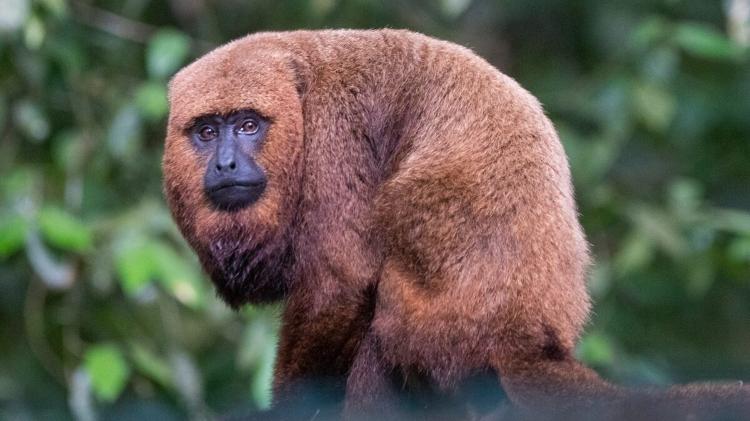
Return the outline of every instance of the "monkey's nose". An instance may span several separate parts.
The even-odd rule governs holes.
[[[237,165],[236,162],[233,158],[223,161],[217,161],[216,166],[216,170],[220,173],[231,172],[229,173],[233,172],[237,169]]]

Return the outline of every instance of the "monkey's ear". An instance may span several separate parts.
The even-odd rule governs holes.
[[[303,99],[311,85],[312,77],[312,71],[309,65],[305,60],[295,57],[291,57],[287,60],[294,76],[294,81],[296,89],[301,99]]]

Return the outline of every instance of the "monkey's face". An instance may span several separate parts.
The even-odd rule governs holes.
[[[253,288],[280,280],[271,278],[277,275],[280,255],[285,252],[298,198],[302,171],[301,161],[303,142],[302,106],[296,83],[296,75],[287,58],[272,50],[254,47],[252,40],[243,39],[215,50],[180,71],[170,83],[170,111],[163,163],[165,193],[172,213],[183,234],[198,254],[204,267],[227,302],[236,306],[250,298]]]
[[[204,191],[210,202],[219,210],[234,211],[247,207],[259,199],[266,187],[267,177],[257,163],[256,158],[268,127],[268,120],[249,110],[241,110],[225,115],[204,116],[198,119],[190,132],[190,136],[197,149],[209,158],[204,177]]]

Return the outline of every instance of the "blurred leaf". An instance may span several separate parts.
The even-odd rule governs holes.
[[[0,258],[4,258],[9,256],[23,248],[28,227],[26,220],[19,215],[9,215],[0,215]]]
[[[275,308],[261,308],[251,307],[244,310],[248,320],[237,355],[237,365],[243,369],[252,368],[253,374],[251,385],[251,395],[257,407],[262,408],[268,408],[271,403],[271,394],[270,389],[273,373],[273,367],[278,339],[278,315]]]
[[[331,12],[336,5],[337,1],[335,0],[311,0],[310,4],[311,12],[319,18],[326,16],[330,12]]]
[[[629,122],[633,115],[630,110],[629,99],[632,88],[633,82],[630,77],[614,75],[596,92],[594,97],[595,113],[597,118],[604,129],[602,136],[613,137],[617,137],[622,135],[627,131]]]
[[[750,234],[750,212],[738,210],[722,209],[712,209],[707,213],[705,223],[709,226],[714,228],[728,231],[740,234]]]
[[[83,72],[86,67],[87,57],[81,46],[75,42],[75,39],[63,38],[50,38],[46,45],[51,57],[61,66],[65,73],[70,78],[81,78]]]
[[[684,255],[687,249],[687,241],[680,233],[675,221],[657,209],[641,205],[637,205],[630,208],[628,213],[635,223],[640,234],[651,239],[673,258],[678,258]]]
[[[632,34],[631,43],[637,49],[644,49],[650,46],[665,36],[668,29],[668,25],[661,17],[655,16],[651,16],[642,20]]]
[[[599,185],[602,176],[609,168],[616,157],[619,150],[619,143],[606,139],[588,139],[584,138],[578,133],[568,126],[564,124],[558,124],[558,129],[559,135],[569,159],[572,173],[577,185],[587,187],[586,192],[590,192],[590,188]]]
[[[67,11],[67,6],[64,0],[39,0],[42,5],[53,15],[57,17],[61,17],[65,15]]]
[[[598,179],[606,174],[611,168],[616,159],[619,155],[622,145],[618,140],[609,138],[602,138],[594,140],[589,149],[588,166],[592,174]]]
[[[611,265],[607,259],[600,257],[595,260],[593,267],[590,272],[588,287],[594,299],[605,296],[609,291],[612,285],[612,274]]]
[[[91,230],[74,216],[64,210],[57,207],[46,206],[39,214],[38,220],[41,231],[45,239],[51,244],[64,250],[82,252],[90,249],[93,242]]]
[[[171,370],[176,388],[187,405],[190,408],[194,411],[199,410],[202,404],[203,386],[203,381],[202,376],[189,354],[183,351],[174,351],[170,355]]]
[[[672,184],[669,191],[670,205],[673,210],[673,212],[685,218],[695,214],[698,210],[702,202],[702,192],[699,184],[693,180],[683,179],[677,179]]]
[[[75,279],[75,270],[73,266],[69,261],[57,259],[51,251],[46,246],[40,237],[39,233],[35,230],[28,230],[26,238],[26,246],[28,261],[33,271],[44,283],[49,288],[55,290],[64,290],[68,289],[72,286]]]
[[[641,68],[645,78],[653,83],[667,83],[671,82],[679,71],[679,64],[680,58],[674,48],[662,47],[649,52],[644,58],[641,63]]]
[[[614,264],[617,274],[621,276],[629,274],[632,272],[644,269],[654,258],[654,246],[651,240],[646,236],[635,230],[628,235],[622,243],[620,249],[616,255],[614,260]]]
[[[740,237],[731,242],[729,249],[729,256],[734,260],[741,263],[750,263],[750,237]]]
[[[268,409],[272,402],[271,386],[272,382],[274,361],[275,361],[277,339],[275,336],[265,342],[258,366],[252,381],[251,391],[253,400],[259,409]]]
[[[134,363],[135,369],[158,383],[162,386],[167,387],[172,387],[173,385],[171,370],[170,366],[165,360],[149,350],[143,345],[135,342],[131,344],[131,357]]]
[[[743,49],[734,43],[726,36],[710,26],[700,23],[682,23],[677,26],[674,36],[675,43],[689,53],[701,58],[716,59],[732,59],[737,58],[742,55]]]
[[[14,121],[26,136],[31,140],[39,142],[45,140],[49,134],[50,130],[49,124],[47,118],[42,111],[39,105],[29,100],[23,100],[14,106]]]
[[[694,297],[703,297],[713,284],[715,279],[715,271],[713,263],[709,256],[704,254],[696,256],[686,261],[687,286],[687,290],[690,295]]]
[[[123,160],[127,160],[132,159],[141,150],[142,133],[141,121],[137,109],[131,105],[126,105],[119,109],[110,126],[107,138],[107,145],[113,157]]]
[[[0,131],[4,131],[7,123],[6,122],[8,111],[8,102],[5,96],[1,93],[0,94]]]
[[[125,293],[132,296],[138,295],[147,284],[153,279],[155,274],[153,257],[146,240],[139,237],[136,237],[129,241],[126,245],[116,252],[115,264],[121,285]]]
[[[130,374],[130,370],[120,349],[114,345],[104,344],[99,344],[88,348],[84,357],[84,366],[91,380],[92,387],[96,396],[103,401],[107,402],[111,402],[117,399],[126,385]]]
[[[30,10],[30,4],[29,0],[5,0],[2,6],[2,13],[0,13],[0,32],[10,32],[18,30],[27,20]]]
[[[172,295],[183,304],[196,307],[202,306],[206,295],[201,280],[193,270],[193,266],[189,264],[170,246],[159,240],[138,235],[132,235],[122,240],[123,244],[116,253],[116,267],[124,291],[132,296],[138,295],[152,281],[158,281]]]
[[[650,129],[658,132],[662,132],[666,130],[673,119],[676,108],[676,101],[671,93],[654,85],[646,84],[637,85],[634,95],[635,112],[646,125]]]
[[[75,130],[72,129],[68,130],[61,130],[53,139],[55,161],[60,169],[70,172],[80,168],[83,164],[84,156],[83,144],[81,134]]]
[[[442,10],[444,14],[450,18],[455,18],[462,14],[471,4],[471,0],[441,0],[440,4]]]
[[[689,222],[691,225],[689,232],[690,245],[693,250],[699,252],[706,252],[714,245],[717,238],[716,230],[708,226],[695,223],[695,218]]]
[[[155,270],[160,283],[163,284],[172,295],[184,304],[197,307],[204,304],[205,294],[201,280],[196,276],[195,272],[191,270],[191,266],[171,247],[161,242],[156,242],[151,244],[150,251],[153,257],[155,264]]]
[[[183,33],[179,31],[171,29],[162,29],[151,38],[147,47],[146,60],[147,71],[151,78],[164,79],[172,75],[184,62],[189,52],[190,44],[190,39]]]
[[[85,369],[79,367],[74,371],[70,381],[70,392],[69,403],[71,410],[75,416],[77,421],[95,421],[97,418],[94,403],[92,402],[91,389],[91,380]]]
[[[36,50],[40,48],[44,40],[46,33],[46,29],[42,20],[36,16],[32,16],[26,23],[24,34],[25,44],[31,50]]]
[[[50,64],[46,55],[35,51],[31,51],[26,47],[21,47],[16,51],[12,58],[14,66],[20,81],[28,85],[26,86],[32,89],[28,91],[27,100],[39,101],[37,95],[39,91],[48,87],[47,82],[50,70]],[[45,100],[44,107],[49,105]]]
[[[152,121],[160,119],[167,115],[168,105],[166,87],[165,83],[161,82],[146,82],[139,87],[136,93],[135,102],[144,117]]]
[[[265,310],[260,310],[248,317],[247,325],[244,330],[237,356],[237,365],[244,369],[256,367],[263,358],[263,354],[268,350],[267,345],[269,342],[274,343],[276,338],[274,327],[269,319],[274,316],[269,314]]]
[[[590,333],[583,336],[577,348],[577,355],[585,362],[594,365],[609,365],[613,362],[614,356],[614,351],[609,339],[603,335],[595,333]]]

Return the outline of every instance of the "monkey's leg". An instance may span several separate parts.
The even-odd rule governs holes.
[[[342,407],[348,373],[370,323],[374,298],[374,288],[367,288],[363,291],[343,291],[331,296],[331,300],[312,312],[308,301],[291,299],[287,303],[287,308],[284,314],[274,379],[274,407],[296,407],[299,414],[339,412]]]
[[[344,414],[344,419],[360,419],[364,418],[381,419],[392,419],[397,418],[397,410],[395,406],[397,401],[389,375],[390,371],[388,364],[384,359],[377,338],[373,332],[368,332],[360,347],[352,365],[347,381]]]

